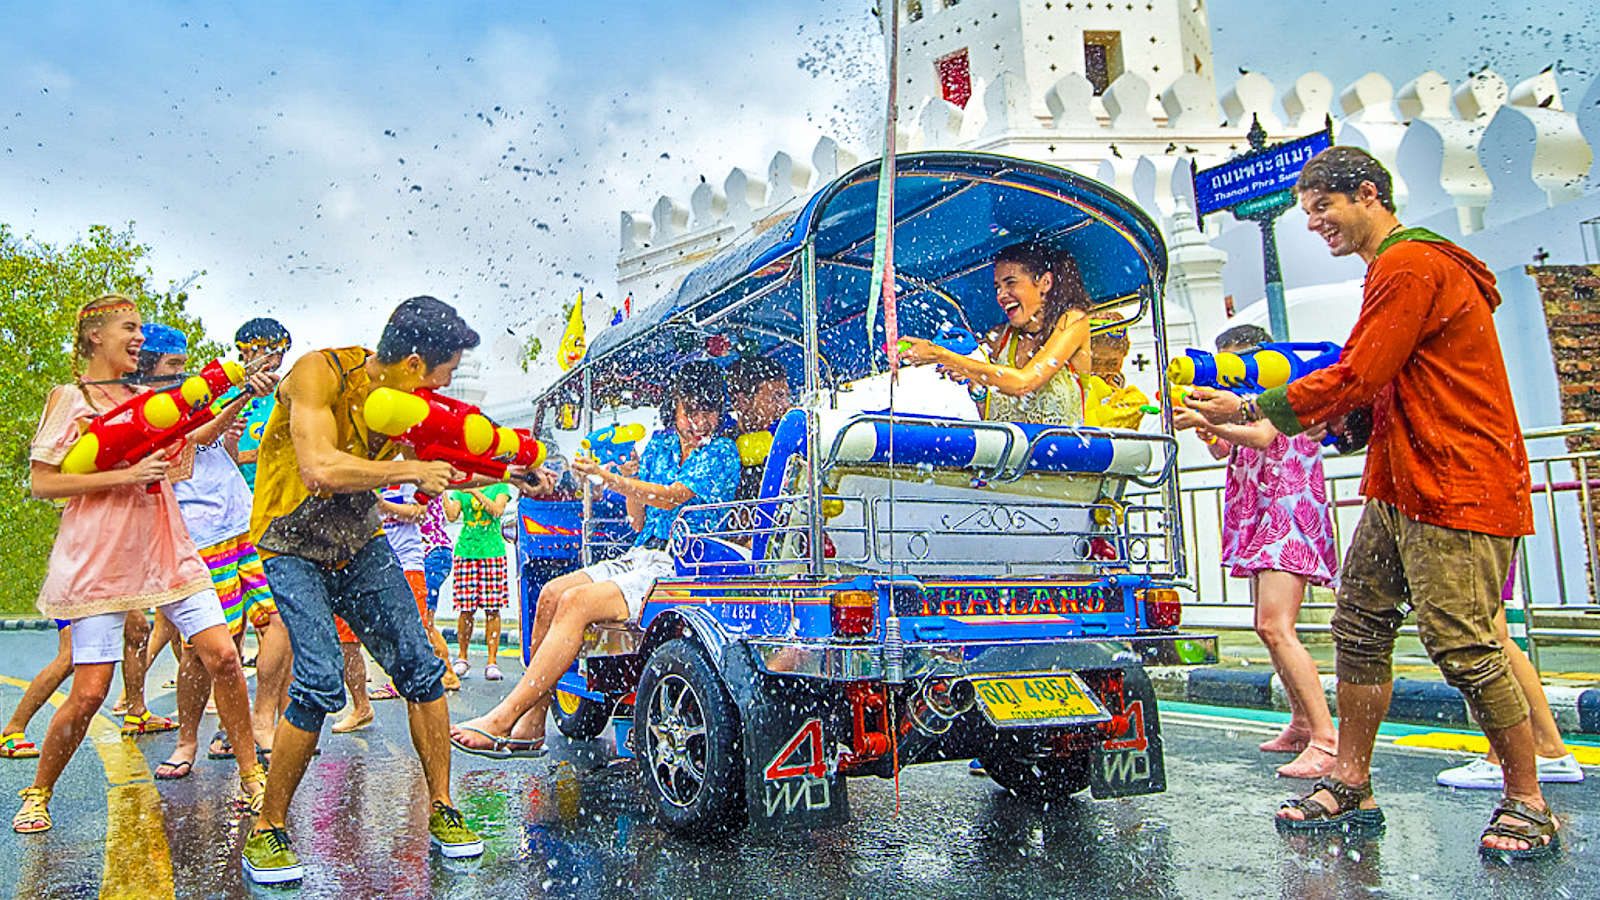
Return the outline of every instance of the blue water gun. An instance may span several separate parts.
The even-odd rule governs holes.
[[[1342,346],[1330,342],[1308,343],[1282,342],[1261,343],[1256,349],[1243,354],[1223,353],[1213,354],[1193,349],[1185,350],[1185,356],[1173,358],[1167,369],[1167,378],[1173,385],[1192,385],[1223,389],[1241,393],[1259,393],[1268,389],[1281,386],[1338,361],[1342,353]]]
[[[608,426],[591,432],[580,442],[583,453],[601,465],[609,464],[620,465],[630,459],[634,454],[636,442],[645,437],[646,429],[642,424],[633,423]]]

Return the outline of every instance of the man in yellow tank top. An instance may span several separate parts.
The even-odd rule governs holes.
[[[446,665],[434,655],[410,588],[381,528],[374,491],[395,483],[415,483],[424,494],[439,495],[458,474],[448,463],[400,459],[396,444],[368,431],[361,411],[370,391],[380,386],[406,391],[447,386],[464,350],[477,346],[480,338],[448,305],[431,297],[416,297],[401,303],[389,319],[375,353],[359,347],[325,350],[302,357],[282,381],[260,447],[250,534],[259,549],[295,653],[289,703],[276,730],[263,810],[243,850],[245,872],[258,884],[298,881],[304,872],[290,845],[285,823],[288,806],[315,748],[325,715],[343,708],[342,659],[333,616],[341,616],[383,667],[409,705],[410,727],[430,794],[430,836],[445,856],[480,856],[483,843],[465,825],[450,796],[449,716],[441,680]]]

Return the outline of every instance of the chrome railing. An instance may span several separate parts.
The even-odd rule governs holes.
[[[1516,589],[1509,608],[1523,612],[1530,654],[1537,664],[1537,640],[1600,641],[1600,628],[1570,628],[1538,624],[1539,615],[1600,613],[1595,577],[1600,573],[1600,549],[1596,542],[1596,492],[1600,490],[1600,451],[1551,452],[1547,442],[1577,436],[1600,436],[1600,422],[1525,430],[1524,439],[1530,446],[1535,533],[1522,542],[1517,565]],[[1251,602],[1247,581],[1231,578],[1217,561],[1222,517],[1225,464],[1182,468],[1180,474],[1186,558],[1196,561],[1184,606],[1198,610],[1247,609]],[[1324,478],[1333,515],[1336,551],[1341,558],[1358,521],[1365,501],[1358,491],[1365,454],[1327,457],[1324,462]],[[1326,624],[1304,623],[1298,627],[1305,632],[1327,631]],[[1307,609],[1332,608],[1331,599],[1318,602],[1308,597]],[[1547,443],[1544,453],[1534,449],[1541,442]]]

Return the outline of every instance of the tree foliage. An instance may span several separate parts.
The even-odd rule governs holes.
[[[225,346],[207,340],[201,320],[186,313],[187,288],[195,279],[159,291],[151,286],[155,276],[145,261],[149,248],[135,240],[132,222],[121,232],[105,226],[91,226],[87,235],[67,246],[53,246],[29,236],[21,238],[0,222],[0,569],[9,576],[0,580],[0,612],[22,612],[32,610],[60,515],[54,505],[30,499],[28,451],[46,396],[53,386],[74,380],[70,355],[77,310],[85,301],[112,290],[138,300],[145,321],[159,321],[183,330],[189,338],[192,360],[203,362],[221,355]]]

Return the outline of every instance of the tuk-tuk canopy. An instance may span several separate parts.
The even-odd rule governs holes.
[[[634,405],[658,400],[667,372],[686,359],[720,357],[730,362],[741,352],[771,357],[785,365],[793,384],[803,383],[803,275],[800,250],[814,241],[821,377],[825,385],[855,380],[886,366],[881,302],[869,333],[867,324],[880,163],[876,161],[859,167],[813,195],[806,205],[691,272],[676,291],[594,337],[582,366],[591,368],[596,405],[606,406],[627,390]],[[1041,163],[983,154],[932,151],[896,157],[894,252],[899,333],[930,338],[946,326],[965,327],[980,336],[1003,321],[993,285],[992,260],[1001,247],[1030,240],[1073,256],[1095,303],[1156,297],[1165,278],[1166,250],[1157,227],[1138,206],[1096,181]],[[553,391],[565,400],[575,400],[581,368],[569,373]]]

